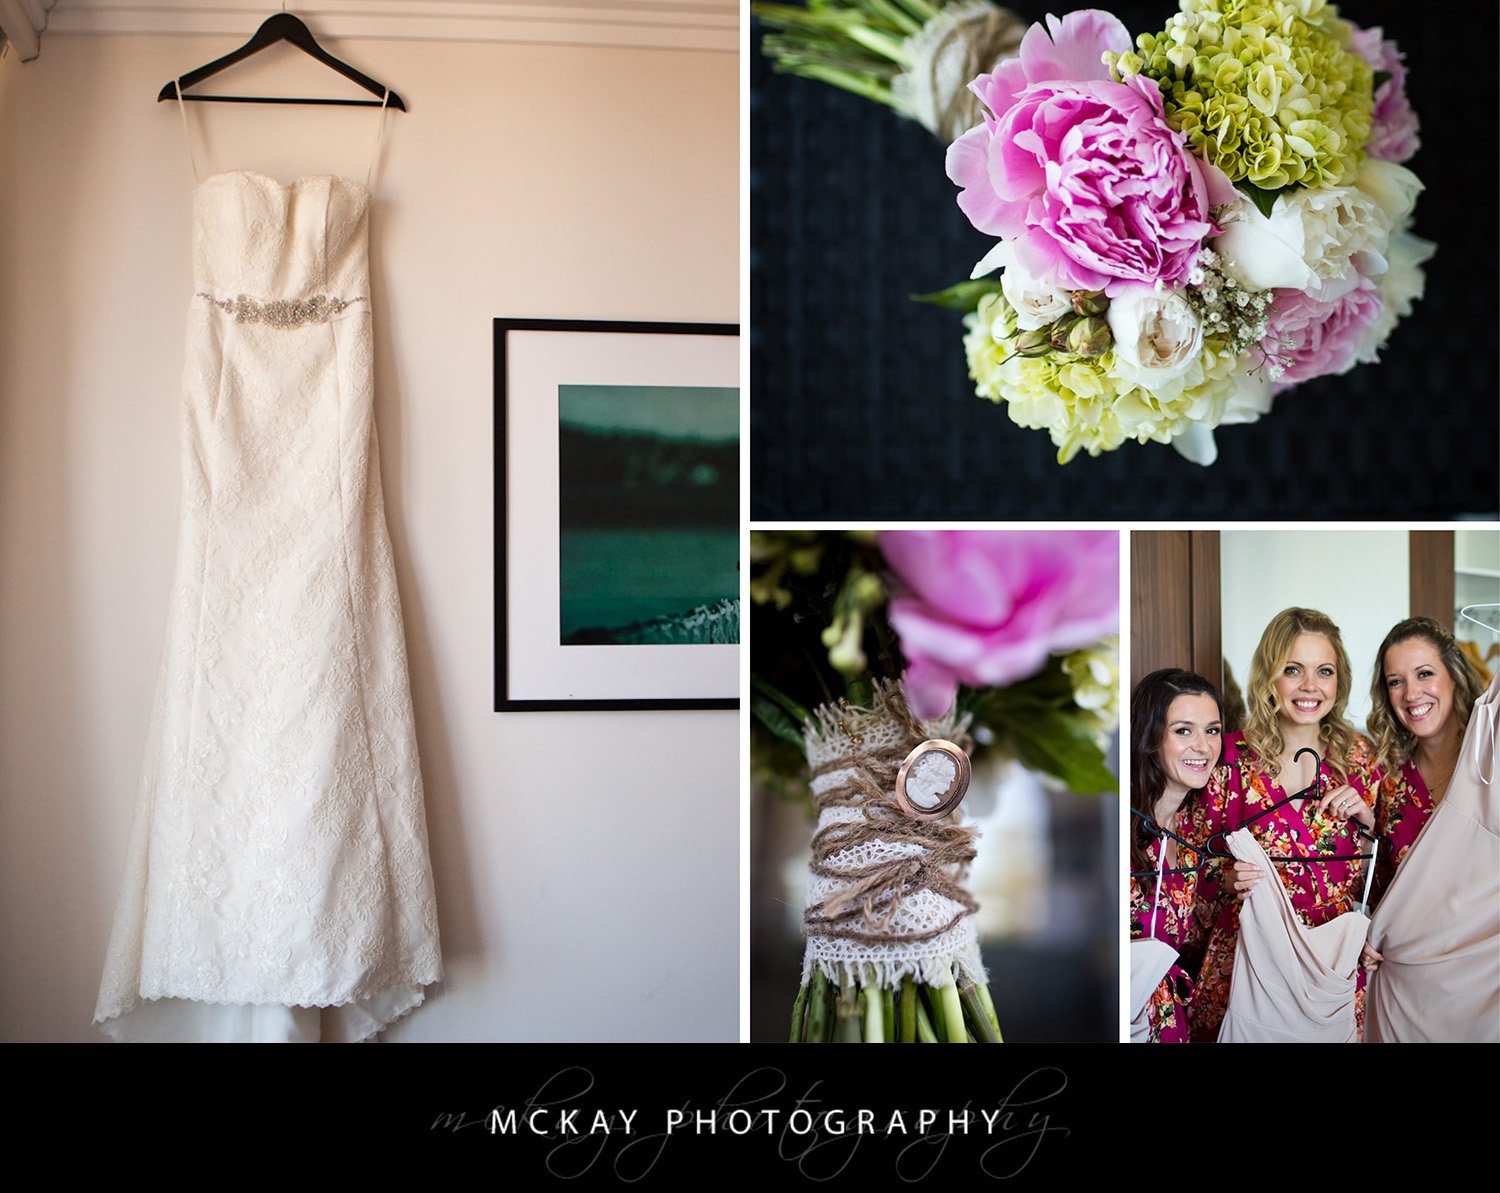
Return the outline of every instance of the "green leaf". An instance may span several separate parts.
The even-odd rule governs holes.
[[[1248,197],[1263,215],[1270,219],[1276,198],[1282,191],[1292,189],[1287,187],[1276,190],[1265,190],[1246,180],[1235,183],[1235,187]]]
[[[862,676],[848,680],[846,687],[846,697],[853,706],[864,708],[872,707],[875,690],[873,678],[867,675]]]
[[[983,703],[975,710],[976,719],[1003,734],[1008,721],[1031,710],[1057,710],[1071,712],[1074,708],[1072,683],[1062,668],[1062,658],[1051,657],[1041,672],[1009,687],[985,691]]]
[[[751,680],[752,687],[751,712],[774,736],[790,743],[801,749],[804,744],[801,725],[807,720],[809,715],[805,709],[768,682],[757,676],[752,675]]]
[[[1107,765],[1103,753],[1089,728],[1077,715],[1050,708],[1037,707],[1020,710],[1003,726],[1014,740],[1021,759],[1026,765],[1063,780],[1072,791],[1081,794],[1097,794],[1117,791],[1119,782]]]
[[[751,693],[751,712],[775,737],[801,748],[804,744],[800,728],[784,710],[772,700],[758,693]]]
[[[1381,87],[1393,77],[1392,72],[1381,70],[1375,70],[1373,74],[1372,93],[1378,92]]]
[[[1001,282],[996,279],[978,279],[959,283],[937,292],[910,295],[911,300],[961,311],[966,313],[977,309],[981,299],[987,295],[1001,290]]]
[[[982,720],[982,712],[988,693],[983,689],[976,689],[963,685],[959,686],[955,702],[955,714],[959,717],[967,715]]]

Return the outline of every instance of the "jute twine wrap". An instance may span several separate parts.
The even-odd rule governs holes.
[[[975,854],[976,831],[962,824],[957,815],[926,823],[904,816],[894,799],[894,785],[899,766],[913,747],[930,738],[946,738],[968,750],[967,726],[950,717],[919,723],[908,710],[899,683],[880,684],[871,709],[826,704],[817,710],[805,736],[819,820],[813,838],[803,928],[807,943],[802,980],[809,980],[816,965],[833,981],[874,981],[889,987],[908,976],[937,986],[952,984],[954,965],[977,982],[985,980],[973,922],[978,905],[964,885],[968,867]]]
[[[913,65],[892,82],[896,110],[917,121],[948,144],[981,121],[982,104],[967,86],[977,76],[992,71],[1001,60],[1015,55],[1029,24],[1014,14],[985,0],[947,6],[904,43]]]

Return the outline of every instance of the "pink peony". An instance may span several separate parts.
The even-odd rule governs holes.
[[[959,682],[978,687],[1008,685],[1037,673],[1053,652],[1079,649],[1118,629],[1119,546],[1115,532],[1021,531],[891,531],[880,535],[880,548],[897,581],[888,612],[908,665],[904,681],[912,711],[924,720],[942,715],[952,705]]]
[[[1199,162],[1189,153],[1184,139],[1168,125],[1157,84],[1142,76],[1114,83],[1099,58],[1105,50],[1129,51],[1131,41],[1122,23],[1108,14],[1088,9],[1030,27],[1018,55],[970,85],[990,111],[983,124],[962,135],[947,151],[947,173],[962,189],[958,203],[976,228],[1014,243],[1017,259],[1031,276],[1065,289],[1115,290],[1129,282],[1183,283],[1205,236],[1218,231],[1209,219],[1207,191]]]
[[[1369,156],[1400,163],[1407,161],[1420,148],[1419,122],[1406,94],[1406,71],[1403,55],[1394,40],[1382,40],[1382,28],[1360,29],[1355,27],[1352,38],[1353,49],[1375,70],[1389,72],[1392,77],[1376,90],[1371,133],[1364,147]]]
[[[1267,335],[1261,346],[1268,354],[1290,363],[1279,380],[1275,392],[1279,393],[1294,384],[1320,376],[1346,373],[1359,361],[1358,350],[1367,330],[1378,321],[1384,309],[1375,283],[1351,267],[1345,276],[1309,293],[1295,290],[1276,290]]]

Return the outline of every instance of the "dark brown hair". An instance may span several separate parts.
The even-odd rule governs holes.
[[[1161,745],[1167,729],[1167,717],[1172,702],[1180,695],[1207,695],[1215,701],[1222,721],[1223,698],[1218,688],[1209,680],[1198,674],[1178,668],[1168,668],[1152,672],[1139,681],[1131,695],[1131,808],[1150,818],[1155,806],[1166,787],[1167,775],[1161,760]],[[1141,817],[1132,815],[1130,838],[1130,867],[1133,872],[1154,869],[1146,851],[1152,839]],[[1191,792],[1183,804],[1185,809],[1193,798]]]

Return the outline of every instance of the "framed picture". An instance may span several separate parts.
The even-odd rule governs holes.
[[[495,319],[495,710],[737,708],[740,620],[739,329],[733,325]]]

